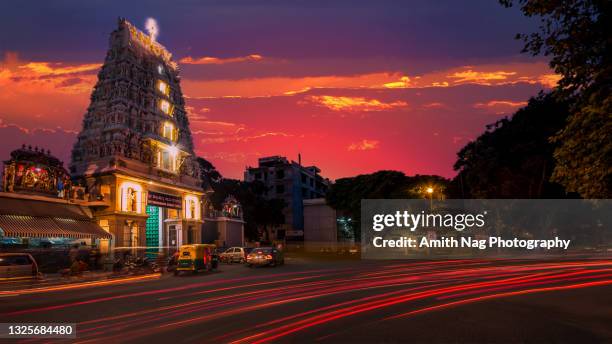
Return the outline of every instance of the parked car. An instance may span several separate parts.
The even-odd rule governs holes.
[[[34,258],[29,253],[0,253],[0,278],[40,278],[41,274],[38,269],[38,266]]]
[[[219,257],[216,251],[216,246],[208,244],[192,244],[190,245],[182,245],[179,250],[178,262],[173,274],[177,275],[183,271],[189,271],[193,273],[196,273],[201,270],[211,271],[218,267]]]
[[[237,262],[242,263],[246,262],[247,255],[253,250],[252,248],[242,247],[231,247],[226,250],[219,255],[220,261],[227,263],[232,263]]]
[[[255,265],[264,266],[269,266],[284,265],[284,256],[281,250],[275,248],[269,247],[264,247],[262,248],[256,248],[251,251],[247,256],[246,263],[247,267],[251,267]]]

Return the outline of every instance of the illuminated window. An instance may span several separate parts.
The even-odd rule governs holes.
[[[179,216],[177,209],[168,209],[168,219],[178,219],[178,214]]]
[[[177,171],[177,159],[179,151],[176,147],[172,146],[167,148],[161,149],[158,156],[159,162],[159,167],[162,169],[173,172]]]
[[[158,65],[157,69],[159,74],[162,75],[164,71],[164,69],[162,65]]]
[[[159,105],[161,110],[166,114],[168,115],[172,115],[172,107],[170,103],[166,100],[160,100],[160,101]]]
[[[196,195],[187,195],[184,202],[185,204],[185,218],[188,219],[200,219],[200,212],[199,201]]]
[[[163,94],[167,96],[169,95],[170,88],[169,88],[168,84],[160,80],[159,79],[157,86],[158,90]]]
[[[99,222],[100,227],[106,231],[106,232],[110,232],[110,228],[109,223],[107,219],[101,219]]]
[[[175,133],[174,125],[172,123],[168,122],[165,122],[163,126],[162,135],[163,137],[168,139],[174,141],[176,140]]]
[[[169,170],[173,170],[173,166],[170,154],[168,151],[162,151],[161,154],[161,167],[164,169]]]

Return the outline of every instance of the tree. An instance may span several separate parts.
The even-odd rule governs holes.
[[[449,181],[440,176],[418,175],[410,177],[399,171],[394,171],[382,170],[374,173],[339,179],[331,186],[326,195],[326,200],[329,205],[351,222],[347,225],[352,228],[356,240],[360,239],[361,203],[361,199],[396,199],[429,197],[422,193],[422,186],[427,185],[433,186],[437,190],[445,190]]]
[[[216,169],[212,163],[205,159],[201,157],[197,157],[197,161],[199,165],[200,170],[200,174],[205,181],[211,184],[218,183],[222,180],[222,175]]]
[[[551,56],[550,65],[561,77],[556,94],[571,102],[570,113],[566,126],[550,139],[558,145],[554,153],[556,163],[551,179],[560,183],[569,191],[578,192],[581,196],[591,198],[609,198],[612,190],[612,113],[611,103],[612,57],[610,20],[612,16],[612,2],[605,0],[574,0],[562,1],[540,0],[500,0],[507,8],[516,3],[527,17],[538,16],[542,19],[539,32],[516,35],[525,42],[523,52],[539,55]]]
[[[568,113],[567,105],[559,100],[552,94],[541,94],[537,97],[530,99],[528,105],[516,112],[511,119],[504,118],[487,127],[486,131],[476,139],[469,143],[458,152],[458,159],[453,168],[459,172],[452,182],[451,196],[457,198],[553,198],[566,197],[565,191],[559,184],[549,181],[554,167],[553,152],[556,146],[548,139],[564,126]]]

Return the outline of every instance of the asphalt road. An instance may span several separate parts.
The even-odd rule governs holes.
[[[221,265],[218,272],[181,276],[163,275],[76,284],[65,287],[43,285],[34,290],[0,294],[0,322],[58,322],[77,323],[77,339],[70,342],[203,343],[321,342],[325,343],[426,342],[572,342],[577,343],[612,342],[612,260],[519,261],[503,260],[411,261],[313,261],[301,259],[287,259],[286,266],[248,269],[241,265]],[[31,344],[43,340],[20,340]]]

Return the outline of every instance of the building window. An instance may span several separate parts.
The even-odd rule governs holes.
[[[110,228],[109,223],[107,219],[101,219],[99,222],[100,227],[107,232],[110,232]]]
[[[162,93],[163,95],[168,96],[169,96],[170,89],[167,83],[163,82],[165,81],[158,80],[157,87],[158,91]]]
[[[162,132],[162,136],[172,141],[176,141],[175,129],[173,124],[169,122],[165,122],[163,126]]]
[[[158,70],[158,74],[163,75],[164,71],[164,67],[162,65],[158,65],[157,70]]]
[[[166,148],[160,148],[158,155],[158,167],[167,171],[173,172],[177,172],[177,160],[179,153],[178,147],[173,146],[166,146]]]
[[[172,116],[172,109],[173,111],[171,104],[166,100],[162,99],[159,103],[159,107],[162,112],[168,115]]]
[[[131,225],[124,225],[123,238],[123,246],[126,247],[131,247],[138,246],[138,226],[137,224],[133,224]]]
[[[178,219],[178,210],[176,209],[168,209],[167,215],[168,217],[168,219]]]
[[[161,168],[167,170],[174,170],[174,166],[171,155],[169,151],[162,151],[161,154]]]

